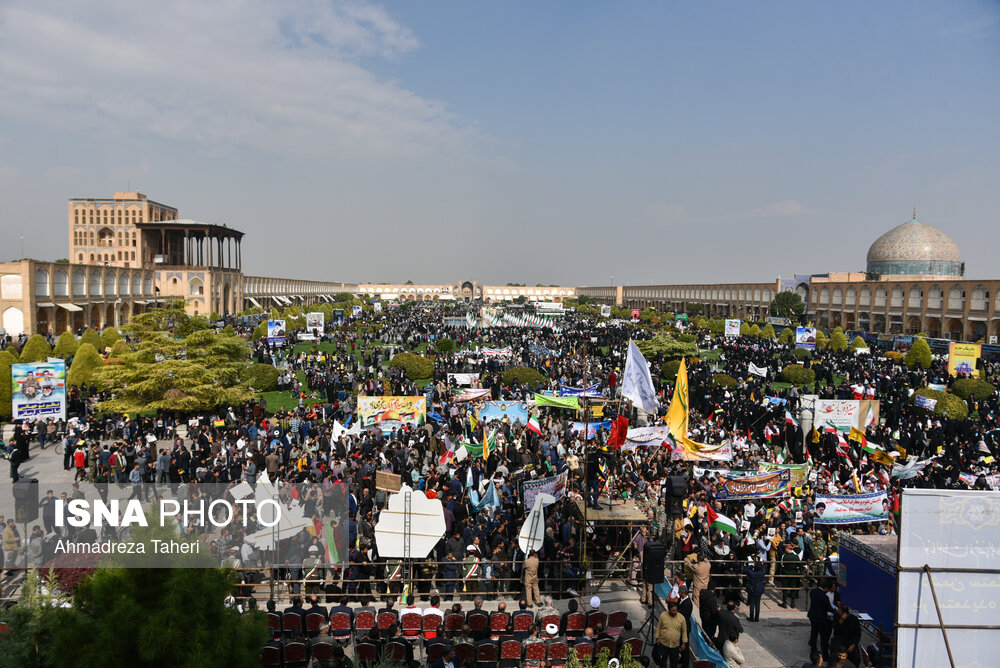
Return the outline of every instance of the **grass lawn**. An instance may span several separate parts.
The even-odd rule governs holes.
[[[288,392],[275,391],[271,392],[258,393],[257,398],[266,400],[268,413],[275,413],[283,409],[288,410],[292,410],[298,406],[298,400]]]
[[[706,350],[702,351],[700,349],[698,354],[702,359],[710,361],[719,361],[721,354],[722,350]]]

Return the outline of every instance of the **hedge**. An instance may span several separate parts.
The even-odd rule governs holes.
[[[79,342],[71,332],[67,331],[60,335],[53,350],[53,356],[61,358],[65,360],[74,356],[79,346]]]
[[[848,343],[844,334],[839,327],[833,331],[833,333],[830,338],[829,347],[833,350],[838,352],[847,350],[848,346]]]
[[[46,339],[39,334],[35,334],[30,337],[21,350],[20,359],[21,363],[43,362],[51,355],[52,351]]]
[[[102,349],[112,348],[116,342],[122,339],[118,331],[112,327],[107,327],[102,332],[100,336],[102,345]]]
[[[768,322],[761,331],[761,337],[768,339],[775,339],[775,332],[773,326]]]
[[[661,384],[668,385],[674,385],[681,362],[680,360],[672,360],[663,364],[661,368],[660,377]]]
[[[434,366],[433,361],[412,353],[403,352],[394,356],[389,365],[390,368],[395,368],[402,369],[409,380],[415,380],[430,379],[433,375],[433,370]]]
[[[269,364],[257,363],[250,366],[244,373],[244,382],[252,386],[255,391],[264,392],[275,391],[278,387],[279,370]]]
[[[812,369],[806,369],[802,364],[789,364],[782,369],[782,379],[786,382],[798,385],[807,385],[815,382],[815,371]]]
[[[949,392],[965,400],[970,398],[983,399],[991,396],[996,392],[996,388],[989,383],[980,379],[968,378],[956,380],[949,389]]]
[[[868,346],[864,339],[860,336],[856,336],[850,345],[850,350],[867,349]]]
[[[447,338],[442,338],[435,343],[435,348],[439,353],[446,354],[454,352],[457,348],[457,343],[453,339]]]
[[[546,386],[548,382],[548,378],[535,369],[528,367],[514,367],[504,372],[502,376],[502,381],[505,386],[525,385],[532,389],[536,389]]]
[[[94,346],[88,343],[82,343],[79,347],[67,374],[67,384],[71,386],[80,387],[90,383],[95,370],[104,366],[103,359]]]
[[[794,332],[790,328],[786,327],[782,331],[778,339],[780,343],[784,344],[790,341],[794,340]]]
[[[11,365],[18,363],[18,359],[8,350],[0,351],[0,378],[7,380],[0,382],[0,417],[10,419],[12,412],[12,406],[11,402],[12,396]]]
[[[932,362],[932,355],[929,345],[925,339],[918,337],[912,344],[905,358],[908,369],[914,369],[919,367],[925,370],[929,368]]]
[[[901,364],[905,361],[906,354],[898,351],[887,351],[885,354],[886,357],[894,362]]]
[[[810,357],[811,353],[810,349],[802,348],[794,348],[791,353],[798,359],[802,360]]]
[[[81,336],[79,343],[81,344],[88,343],[94,347],[95,351],[103,350],[100,335],[94,330],[88,327]]]
[[[933,411],[933,414],[958,420],[962,420],[966,418],[968,414],[968,407],[964,400],[957,396],[951,393],[924,388],[914,394],[936,400],[936,405]]]
[[[761,337],[761,330],[758,324],[754,324],[750,329],[749,333],[751,337]]]
[[[737,381],[728,374],[719,373],[714,375],[713,380],[713,384],[717,386],[726,388],[733,387],[737,384]]]

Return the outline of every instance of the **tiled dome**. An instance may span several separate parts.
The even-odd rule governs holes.
[[[877,239],[870,248],[867,255],[867,271],[874,274],[889,275],[913,275],[962,276],[965,272],[958,246],[943,232],[914,218],[892,229]]]

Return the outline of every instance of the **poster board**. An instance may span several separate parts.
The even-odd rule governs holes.
[[[45,362],[11,364],[11,406],[13,419],[44,419],[52,417],[65,418],[66,412],[66,393],[65,389],[66,369],[64,360],[53,358]]]
[[[286,343],[286,320],[273,320],[269,319],[267,326],[267,340],[269,345],[282,346]]]
[[[377,490],[392,492],[398,492],[401,487],[401,476],[387,471],[376,471],[375,486]]]
[[[727,319],[725,322],[725,337],[730,338],[739,337],[741,321],[738,319]]]
[[[814,350],[816,346],[817,330],[813,327],[797,327],[795,335],[795,347]]]
[[[949,346],[948,369],[949,375],[954,377],[960,374],[973,377],[978,377],[977,363],[981,356],[982,345],[975,343],[967,343],[951,342]]]
[[[417,427],[424,425],[427,419],[426,402],[426,396],[367,396],[358,398],[358,418],[362,431],[373,426],[377,426],[384,432],[390,432],[407,424]]]

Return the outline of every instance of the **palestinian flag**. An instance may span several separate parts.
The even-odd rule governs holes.
[[[787,409],[785,412],[785,420],[786,424],[794,425],[794,428],[800,426],[798,422]]]
[[[536,417],[533,415],[529,415],[525,427],[530,431],[540,436],[542,435],[541,429]]]
[[[716,512],[709,504],[706,508],[708,520],[711,528],[721,531],[736,535],[738,534],[737,526],[733,520]]]

